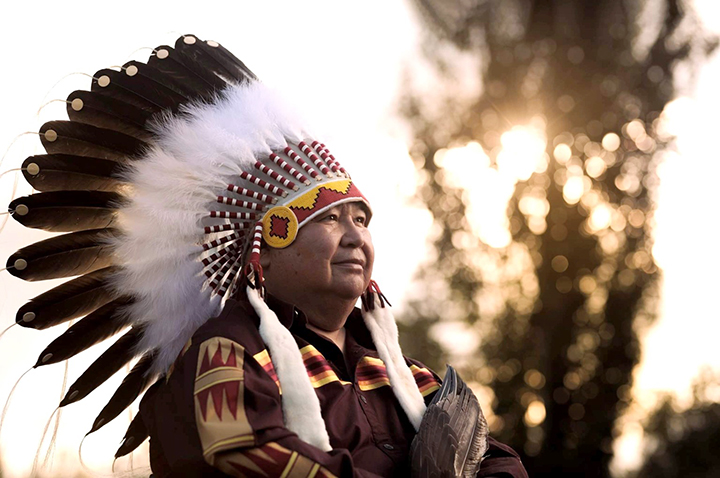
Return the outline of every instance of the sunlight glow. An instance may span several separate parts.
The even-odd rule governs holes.
[[[464,146],[442,151],[435,159],[436,163],[446,171],[448,180],[455,186],[465,189],[468,200],[467,214],[474,234],[487,245],[497,248],[505,247],[511,242],[511,237],[507,215],[507,206],[518,181],[526,181],[535,172],[543,172],[547,167],[548,158],[545,153],[546,141],[543,134],[537,128],[517,126],[502,134],[501,139],[502,148],[497,156],[497,167],[492,166],[490,158],[478,142],[471,142]],[[529,218],[528,222],[533,232],[542,233],[546,226],[544,218],[550,207],[544,198],[525,196],[521,201],[519,207]]]
[[[517,126],[502,134],[501,139],[502,149],[497,157],[498,170],[503,174],[514,177],[516,181],[527,181],[533,172],[544,172],[547,166],[547,160],[545,154],[546,141],[537,129]]]

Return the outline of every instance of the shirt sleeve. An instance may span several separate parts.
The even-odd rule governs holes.
[[[195,420],[204,459],[208,464],[228,475],[253,477],[280,476],[291,478],[320,477],[373,477],[378,476],[356,467],[348,450],[335,449],[327,453],[304,442],[284,426],[279,385],[263,362],[262,357],[250,355],[240,344],[224,337],[213,337],[189,349],[185,357],[192,360],[196,357],[193,397]]]
[[[489,436],[489,448],[486,457],[482,462],[477,477],[480,478],[528,478],[528,474],[523,465],[518,454],[510,447],[499,442],[493,438]]]

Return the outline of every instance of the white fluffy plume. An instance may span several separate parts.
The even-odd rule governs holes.
[[[135,324],[144,326],[145,330],[138,352],[157,349],[158,355],[153,372],[165,372],[197,328],[221,309],[220,297],[212,295],[203,276],[199,245],[208,240],[203,233],[202,221],[209,211],[217,208],[216,198],[231,183],[240,184],[239,173],[250,168],[256,159],[288,145],[287,141],[298,142],[307,136],[300,122],[270,89],[258,82],[229,87],[211,104],[199,104],[186,107],[180,115],[167,117],[157,125],[158,139],[144,157],[134,160],[125,175],[131,185],[127,193],[128,203],[119,211],[119,226],[122,234],[114,243],[118,261],[125,266],[116,279],[115,286],[118,294],[135,296],[136,301],[128,310]]]

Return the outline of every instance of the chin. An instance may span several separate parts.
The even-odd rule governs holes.
[[[348,300],[352,300],[356,301],[364,292],[366,288],[364,281],[359,281],[353,284],[344,284],[340,286],[332,288],[336,295]]]

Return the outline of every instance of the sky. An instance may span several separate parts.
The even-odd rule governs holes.
[[[204,10],[197,3],[124,1],[100,12],[97,2],[14,2],[0,8],[1,74],[0,85],[5,95],[0,123],[0,154],[9,145],[0,172],[17,167],[29,155],[42,152],[36,134],[18,135],[36,130],[45,121],[63,116],[64,103],[54,102],[37,112],[46,101],[65,98],[73,89],[88,88],[90,79],[82,75],[64,76],[75,71],[90,74],[103,67],[121,64],[131,58],[146,60],[149,51],[135,49],[173,43],[180,34],[191,33],[223,43],[267,83],[283,91],[307,117],[375,206],[372,229],[377,252],[374,276],[393,303],[400,302],[417,264],[425,257],[424,233],[430,225],[429,214],[410,205],[415,179],[414,167],[407,155],[402,124],[394,117],[396,93],[402,89],[401,70],[417,56],[418,31],[405,3],[391,0],[344,4],[329,1],[285,2],[214,1]],[[636,373],[636,394],[650,397],[659,390],[685,391],[702,363],[720,367],[712,342],[717,314],[707,301],[713,294],[720,263],[712,248],[708,210],[683,208],[683,199],[693,193],[692,205],[717,204],[713,180],[718,177],[717,145],[711,149],[713,117],[720,106],[720,96],[713,90],[720,73],[720,59],[716,56],[703,70],[695,95],[675,101],[671,107],[681,155],[671,158],[663,166],[655,254],[664,271],[662,317],[646,335],[643,344],[643,365]],[[28,476],[46,423],[53,413],[53,400],[60,400],[64,365],[58,364],[31,371],[19,383],[9,403],[0,434],[0,456],[6,477]],[[77,448],[94,418],[122,379],[116,376],[99,390],[63,411],[52,470],[78,470]],[[0,340],[0,397],[6,398],[16,380],[34,363],[39,353],[60,331],[32,331],[13,326]],[[98,474],[109,473],[112,456],[129,422],[122,416],[83,442],[84,465]],[[0,328],[12,324],[15,312],[26,300],[46,290],[48,283],[24,283],[0,271]],[[27,231],[10,219],[0,235],[0,256],[5,257],[26,244],[42,238],[42,232]],[[620,467],[631,466],[642,436],[630,425],[619,449]],[[13,197],[13,173],[0,177],[0,202],[31,193],[23,180]],[[68,376],[74,380],[102,349],[86,351],[69,365]],[[699,1],[710,26],[720,32],[717,9],[711,0]],[[143,447],[131,457],[135,470],[147,464]],[[38,456],[41,465],[53,431],[51,427]],[[128,458],[117,462],[116,469],[129,469]],[[398,230],[413,230],[414,235],[398,238]],[[502,220],[490,209],[485,220]]]

